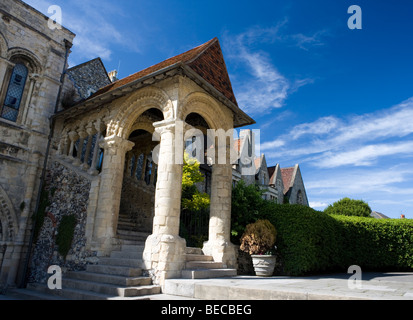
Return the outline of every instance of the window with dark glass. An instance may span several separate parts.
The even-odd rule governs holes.
[[[28,73],[28,69],[22,64],[16,64],[13,70],[1,112],[1,117],[8,120],[16,122],[21,102]]]

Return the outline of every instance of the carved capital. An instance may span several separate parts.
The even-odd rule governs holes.
[[[69,135],[69,139],[72,141],[77,141],[75,140],[79,139],[79,136],[77,132],[73,130],[74,131],[71,131],[67,134]]]
[[[131,150],[135,144],[132,142],[115,135],[112,135],[112,136],[104,138],[99,141],[99,146],[105,149],[105,151],[109,151],[112,154],[116,154],[116,151],[119,150],[125,153]]]

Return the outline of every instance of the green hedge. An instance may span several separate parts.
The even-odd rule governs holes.
[[[329,271],[334,272],[346,272],[350,265],[358,265],[364,270],[387,270],[392,271],[413,270],[413,221],[406,219],[380,219],[329,215],[304,206],[296,205],[281,205],[268,202],[264,202],[260,205],[258,219],[268,219],[277,228],[277,246],[286,273],[292,275],[302,275]],[[238,219],[233,216],[233,221]],[[256,219],[252,215],[250,219]]]

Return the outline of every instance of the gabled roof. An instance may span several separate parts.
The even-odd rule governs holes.
[[[284,168],[281,168],[281,172],[284,188],[284,189],[283,193],[286,194],[291,186],[291,184],[294,178],[294,175],[296,171],[296,166],[292,167]]]
[[[276,182],[278,172],[280,172],[280,176],[281,174],[281,172],[279,164],[278,164],[275,166],[267,167],[268,172],[269,176],[269,185],[274,185],[278,184]]]
[[[178,63],[182,63],[188,66],[232,102],[237,106],[238,105],[234,95],[219,42],[217,38],[213,38],[213,39],[201,45],[183,53],[165,60],[159,63],[117,81],[102,88],[93,95],[94,97],[121,87],[148,75]]]
[[[373,211],[372,211],[370,215],[371,217],[379,219],[390,219],[389,217],[379,212]]]
[[[95,92],[102,87],[112,83],[109,77],[106,69],[100,57],[96,58],[78,65],[70,68],[65,71],[69,76],[82,99],[87,99],[90,95],[90,91]]]
[[[197,47],[147,68],[122,79],[116,81],[101,88],[87,99],[71,108],[70,110],[61,111],[57,116],[67,115],[72,117],[82,112],[91,108],[95,108],[127,94],[136,88],[140,88],[158,81],[166,76],[173,76],[174,71],[181,72],[196,83],[231,110],[234,116],[234,128],[256,123],[255,121],[240,109],[235,98],[234,94],[218,39],[215,38]]]

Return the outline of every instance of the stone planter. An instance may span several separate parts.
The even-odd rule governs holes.
[[[274,255],[251,255],[253,264],[254,270],[257,276],[261,276],[268,277],[272,276],[274,271],[276,260],[276,256]]]

